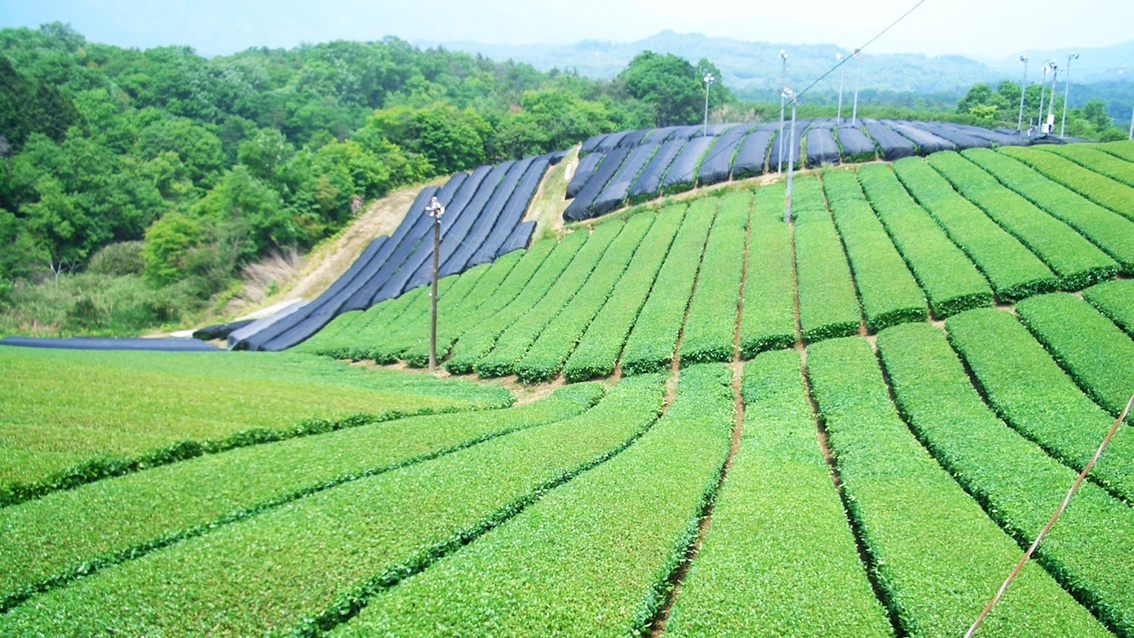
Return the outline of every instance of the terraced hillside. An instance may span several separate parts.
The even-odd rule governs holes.
[[[808,172],[793,179],[793,219],[784,223],[784,184],[745,182],[673,196],[582,224],[440,281],[438,351],[452,378],[439,380],[394,370],[364,370],[333,359],[425,366],[428,350],[429,293],[424,287],[338,317],[289,353],[119,354],[104,387],[132,383],[118,402],[74,392],[107,357],[0,350],[7,377],[0,443],[23,451],[9,463],[11,495],[0,510],[0,635],[161,635],[962,636],[1065,495],[1134,389],[1134,144],[1052,148],[982,148]],[[1058,524],[985,623],[978,636],[1134,636],[1134,427],[1121,428]],[[243,421],[187,404],[191,391],[173,397],[178,384],[247,409]],[[11,442],[46,440],[69,452],[48,468],[37,445]],[[152,453],[180,440],[197,441],[199,453],[156,457]],[[513,403],[497,379],[514,376],[533,400]],[[274,431],[227,446],[210,442],[258,428]],[[145,422],[161,420],[167,435],[152,440]],[[289,429],[305,415],[326,420],[317,427]],[[271,369],[283,360],[288,374],[272,387]],[[98,452],[123,457],[121,463],[95,463]],[[327,409],[348,402],[356,420]],[[228,391],[242,374],[252,385]]]

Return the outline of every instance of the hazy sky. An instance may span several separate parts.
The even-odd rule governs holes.
[[[172,44],[188,44],[204,55],[227,54],[254,46],[285,47],[337,39],[372,40],[391,34],[407,40],[455,41],[468,40],[497,44],[570,43],[583,39],[634,41],[666,29],[754,41],[790,43],[831,43],[850,48],[860,46],[916,4],[918,0],[803,0],[789,3],[780,1],[676,0],[321,0],[317,2],[277,0],[0,0],[0,26],[35,26],[52,21],[68,22],[91,41],[144,48]],[[1134,0],[925,0],[921,6],[869,49],[874,52],[912,52],[1004,58],[1023,50],[1114,45],[1134,39]]]

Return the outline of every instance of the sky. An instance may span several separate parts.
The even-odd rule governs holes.
[[[787,44],[831,43],[850,49],[861,46],[916,5],[920,0],[807,0],[791,3],[768,0],[531,0],[321,0],[317,2],[289,0],[0,0],[0,27],[34,27],[53,21],[68,23],[91,41],[137,48],[187,44],[206,56],[227,54],[258,46],[291,48],[298,45],[339,39],[369,41],[392,35],[411,42],[473,41],[496,44],[569,44],[585,39],[632,42],[664,30]],[[1030,49],[1107,46],[1134,40],[1134,0],[921,0],[921,5],[868,48],[877,53],[957,54],[984,59],[1003,59]]]

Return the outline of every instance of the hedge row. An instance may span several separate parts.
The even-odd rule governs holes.
[[[357,311],[346,313],[337,317],[327,326],[299,346],[301,352],[330,356],[334,358],[361,360],[367,355],[362,348],[355,348],[358,343],[371,333],[371,326],[380,326],[395,318],[421,293],[412,291],[406,295],[393,299],[386,300],[364,311]],[[349,320],[340,322],[344,317]]]
[[[1129,186],[1134,187],[1134,169],[1131,165],[1134,160],[1134,144],[1120,142],[1101,145],[1086,145],[1080,144],[1058,145],[1045,145],[1039,148],[1046,151],[1055,153],[1070,160],[1091,171],[1105,176]],[[1126,149],[1125,156],[1122,149]]]
[[[871,572],[901,630],[909,636],[961,636],[1019,557],[1021,550],[935,460],[904,425],[891,402],[875,356],[864,338],[845,338],[808,346],[807,369],[814,397],[826,425],[851,514],[869,556]],[[1011,636],[1061,635],[1105,635],[1105,630],[1064,592],[1038,564],[1028,563],[983,627],[982,635]],[[930,327],[925,324],[909,324],[889,329],[893,331]]]
[[[827,208],[820,184],[817,178],[795,179],[793,199],[794,235],[799,302],[799,318],[803,339],[808,342],[856,334],[862,320],[854,284],[841,241]]]
[[[946,323],[950,341],[969,367],[992,408],[1015,429],[1070,467],[1080,471],[1090,459],[1112,424],[1114,419],[1086,396],[1052,359],[1046,350],[1012,314],[989,310],[978,310],[951,318]],[[1134,503],[1134,437],[1116,437],[1092,470],[1091,477],[1110,492]]]
[[[321,357],[283,353],[263,355],[234,354],[220,357],[207,353],[169,353],[1,348],[0,369],[17,383],[0,384],[0,403],[3,407],[3,452],[0,456],[0,504],[9,505],[110,477],[217,452],[417,414],[508,406],[515,400],[507,389],[480,385],[464,380],[442,380],[358,369]],[[223,388],[224,401],[202,388]]]
[[[940,331],[925,324],[896,327],[879,335],[878,345],[898,403],[911,426],[946,469],[1022,547],[1031,544],[1075,479],[1075,472],[1059,464],[1005,425],[988,409],[970,383],[965,370]],[[993,626],[1020,634],[1075,636],[1103,634],[1102,627],[1049,579],[1053,578],[1120,636],[1130,636],[1134,627],[1134,571],[1125,568],[1134,552],[1134,521],[1128,507],[1087,482],[1039,548],[1034,562],[1029,563],[996,609],[980,633],[994,632]],[[960,618],[966,623],[997,586],[1021,551],[1018,547],[995,563],[987,563],[994,573],[980,601]],[[978,564],[971,538],[967,534],[957,553],[974,565]],[[1005,607],[1027,617],[1001,615]]]
[[[416,289],[396,298],[385,301],[367,310],[349,329],[345,328],[324,347],[318,352],[339,359],[361,360],[369,358],[376,338],[392,324],[396,323],[411,306],[423,303],[423,297],[427,296],[427,289]]]
[[[610,297],[612,292],[654,221],[655,215],[649,213],[632,216],[595,266],[586,283],[563,309],[540,332],[526,353],[514,366],[514,370],[520,380],[526,383],[536,383],[550,380],[558,374],[589,325],[594,321],[597,314]]]
[[[1014,147],[1006,147],[999,151],[1023,162],[1044,175],[1095,202],[1134,221],[1134,188],[1082,167],[1067,159],[1053,154],[1036,150]]]
[[[506,376],[515,373],[515,365],[527,351],[554,317],[559,314],[590,279],[614,240],[622,231],[625,225],[621,220],[613,220],[596,227],[579,249],[571,263],[562,271],[556,281],[538,301],[512,322],[501,332],[491,351],[479,360],[473,368],[481,378]],[[584,229],[578,233],[588,234]]]
[[[464,320],[465,329],[451,350],[451,356],[444,366],[452,374],[467,374],[472,372],[475,364],[492,349],[498,336],[538,302],[556,282],[588,238],[587,231],[578,231],[567,235],[559,241],[549,239],[536,243],[529,252],[533,260],[524,259],[514,270],[514,275],[527,275],[527,280],[524,276],[509,277],[496,294],[482,305],[474,315]]]
[[[619,280],[608,300],[588,327],[564,367],[563,373],[568,383],[611,375],[631,329],[651,292],[660,269],[684,219],[686,205],[671,205],[662,210],[638,248],[624,274]]]
[[[756,190],[749,222],[749,242],[747,256],[747,272],[741,316],[740,346],[742,358],[748,359],[765,350],[791,347],[797,341],[794,303],[794,273],[790,229],[783,221],[784,203],[784,188],[782,184],[772,184]]]
[[[666,626],[666,634],[677,637],[702,636],[892,636],[892,629],[886,613],[872,591],[829,468],[818,446],[816,428],[803,384],[799,356],[793,349],[762,353],[745,366],[743,388],[745,411],[741,444],[731,463],[727,479],[714,505],[712,522]]]
[[[873,333],[895,324],[913,321],[924,321],[927,317],[925,296],[865,198],[853,173],[849,171],[834,171],[824,174],[822,181],[832,215],[846,250],[866,320],[866,327]]]
[[[1134,144],[1128,141],[1118,141],[1091,146],[1096,149],[1098,149],[1115,156],[1128,162],[1134,163]]]
[[[1022,243],[994,221],[973,203],[955,191],[948,181],[919,158],[907,158],[894,163],[894,172],[918,203],[926,210],[957,245],[963,250],[986,277],[1000,301],[1007,302],[1056,289],[1059,282],[1054,273]]]
[[[1118,280],[1112,282],[1102,283],[1084,290],[1083,297],[1130,336],[1134,337],[1134,280]]]
[[[585,384],[561,389],[547,399],[518,408],[407,418],[213,455],[97,483],[0,510],[0,590],[0,612],[33,594],[55,588],[114,564],[130,560],[331,487],[441,456],[516,430],[574,417],[593,406],[604,394],[600,385]]]
[[[1022,322],[1060,365],[1093,400],[1114,416],[1118,416],[1134,392],[1134,342],[1113,323],[1083,300],[1067,294],[1054,294],[1037,297],[1021,302],[1016,309]]]
[[[959,192],[983,210],[991,218],[1016,237],[1051,268],[1060,279],[1060,287],[1069,290],[1078,290],[1091,284],[1114,276],[1119,270],[1118,264],[1073,228],[1045,212],[1018,194],[1006,188],[993,177],[957,153],[936,153],[927,159],[927,163],[952,183]]]
[[[880,164],[860,166],[857,175],[869,202],[926,295],[932,315],[942,318],[971,308],[992,305],[993,295],[988,283],[966,255],[951,240],[927,212],[916,204],[888,166]]]
[[[674,403],[658,423],[626,452],[552,493],[515,518],[453,556],[373,602],[335,636],[432,635],[440,628],[449,635],[535,636],[642,636],[650,619],[664,600],[670,576],[697,535],[702,507],[713,496],[728,450],[735,414],[730,369],[709,364],[682,370]]]
[[[659,273],[654,286],[631,332],[622,355],[621,367],[623,374],[636,374],[666,370],[671,364],[707,241],[708,234],[716,215],[718,199],[713,196],[697,199],[687,210],[685,219]]]
[[[352,332],[366,315],[365,311],[357,310],[340,314],[335,317],[325,326],[310,338],[291,349],[291,352],[310,354],[328,354],[327,349],[331,341],[336,340],[343,332]],[[383,302],[383,306],[390,301]]]
[[[427,285],[414,289],[414,299],[395,320],[371,325],[365,341],[366,355],[361,359],[371,359],[380,364],[391,364],[401,360],[401,352],[408,344],[399,340],[406,332],[424,325],[427,331],[430,323],[431,303],[431,287]],[[438,281],[438,300],[439,316],[450,311],[452,305],[441,300],[454,301],[454,292],[465,275],[455,275]],[[460,286],[467,294],[468,286]]]
[[[1074,228],[1090,241],[1119,263],[1125,273],[1134,273],[1134,222],[1100,206],[1039,174],[1024,164],[1005,155],[984,149],[975,149],[961,154],[985,170],[1006,186],[1027,199],[1035,206]]]
[[[437,360],[443,360],[449,353],[454,343],[472,327],[481,325],[486,317],[490,317],[513,300],[530,280],[557,245],[555,241],[544,241],[535,243],[528,251],[520,250],[509,253],[492,263],[489,270],[478,285],[451,315],[438,317]],[[402,354],[411,366],[424,367],[428,365],[429,351],[429,339],[427,335]]]
[[[744,190],[725,195],[720,199],[719,210],[708,239],[695,292],[690,304],[679,355],[682,366],[699,363],[731,361],[733,357],[745,255],[746,235],[752,200],[752,192]]]
[[[535,259],[541,251],[551,251],[553,242],[540,242],[541,250],[531,249],[537,253],[529,261],[521,261],[527,253],[522,249],[505,254],[490,264],[486,264],[487,269],[475,287],[451,310],[442,314],[439,307],[437,342],[437,358],[442,361],[454,343],[470,324],[469,318],[481,313],[482,307],[492,299],[502,304],[509,291],[502,288],[506,283],[529,279],[538,265]],[[402,352],[402,356],[410,366],[423,367],[428,365],[430,339],[426,325],[420,326],[424,332]],[[513,270],[518,268],[516,275],[512,275]]]
[[[396,324],[388,326],[384,334],[375,339],[375,344],[370,357],[379,363],[392,363],[402,359],[406,350],[423,339],[428,339],[430,330],[430,296],[427,292],[420,309],[414,308],[412,314],[407,310],[398,320]],[[438,282],[438,314],[439,320],[458,317],[457,310],[468,296],[479,287],[480,280],[492,266],[488,264],[482,264],[458,275],[444,278]],[[442,289],[442,283],[454,279],[449,285]]]
[[[55,590],[0,617],[0,635],[78,635],[95,633],[143,635],[257,635],[294,628],[327,629],[355,613],[374,592],[385,589],[504,522],[549,491],[625,449],[655,421],[662,404],[664,385],[660,376],[624,381],[595,407],[579,417],[520,431],[438,458],[329,489],[86,578],[74,586]]]

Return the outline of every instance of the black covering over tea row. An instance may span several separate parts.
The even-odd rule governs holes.
[[[523,223],[522,218],[548,167],[562,159],[565,154],[559,153],[480,167],[469,173],[458,173],[441,187],[432,186],[422,189],[394,234],[374,239],[344,274],[325,292],[309,303],[291,307],[230,335],[230,345],[236,349],[277,351],[289,348],[307,339],[340,313],[365,309],[410,290],[430,283],[432,246],[430,231],[431,220],[423,211],[434,195],[446,208],[441,224],[440,277],[456,274],[477,265],[491,262],[501,255],[526,246],[534,230],[534,222]]]
[[[786,167],[789,155],[793,155],[797,168],[882,159],[890,161],[913,155],[925,155],[942,150],[956,150],[997,145],[1027,145],[1038,141],[1014,131],[993,131],[961,124],[863,119],[852,126],[847,120],[797,120],[793,150],[777,141],[779,122],[760,124],[721,124],[708,127],[707,132],[700,126],[672,127],[597,135],[584,142],[579,153],[583,156],[565,194],[571,201],[563,214],[567,221],[579,221],[606,214],[622,206],[702,186],[759,175]]]

